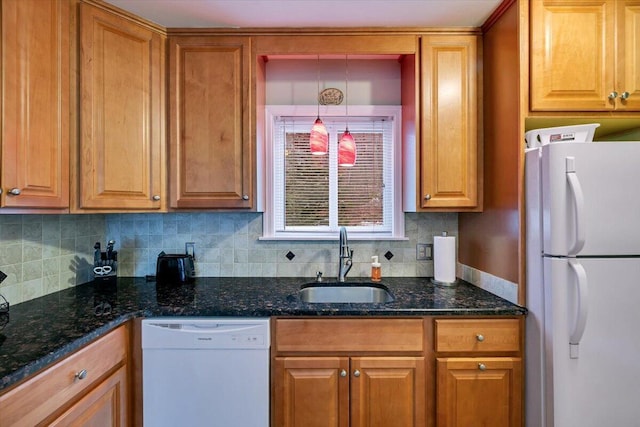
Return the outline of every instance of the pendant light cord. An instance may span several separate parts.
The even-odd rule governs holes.
[[[317,57],[317,95],[316,93],[317,100],[316,98],[317,106],[317,116],[318,120],[320,118],[319,114],[320,104],[320,89],[319,91],[320,85],[320,80],[319,82],[320,76],[320,63],[319,54]]]
[[[349,94],[348,87],[349,76],[348,59],[348,55],[345,55],[345,78],[346,76],[345,85],[345,96],[346,118],[346,131],[348,132],[349,128],[348,127],[349,118],[348,107],[348,98]]]

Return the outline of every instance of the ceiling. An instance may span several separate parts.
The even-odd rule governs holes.
[[[162,26],[170,28],[243,28],[298,27],[480,27],[503,0],[104,0],[104,1]]]

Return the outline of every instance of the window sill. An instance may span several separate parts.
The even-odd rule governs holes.
[[[339,235],[331,236],[321,236],[299,235],[295,235],[266,236],[259,237],[258,240],[263,241],[339,241]],[[349,242],[358,241],[408,241],[409,237],[399,236],[383,236],[367,234],[359,235],[350,232],[348,238]]]

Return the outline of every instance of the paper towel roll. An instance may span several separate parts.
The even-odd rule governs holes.
[[[456,242],[455,237],[449,236],[434,236],[434,245],[433,249],[434,263],[434,280],[438,282],[447,283],[453,283],[456,279]]]

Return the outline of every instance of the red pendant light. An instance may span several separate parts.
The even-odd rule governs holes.
[[[310,137],[310,146],[311,154],[316,155],[326,155],[328,151],[328,133],[326,128],[319,116],[318,116],[311,130]]]
[[[339,141],[338,148],[338,162],[339,166],[347,167],[351,167],[355,166],[357,153],[356,152],[356,146],[355,141],[353,137],[347,128],[342,135]]]
[[[345,56],[345,96],[346,118],[347,122],[345,131],[339,139],[338,148],[338,165],[344,167],[352,167],[356,164],[357,150],[355,141],[348,128],[348,56]]]
[[[319,88],[320,84],[319,67],[320,69],[319,58],[318,54],[317,61],[317,103],[318,113],[317,118],[310,132],[310,150],[312,155],[326,155],[328,151],[328,132],[319,115],[320,101],[320,92]]]

